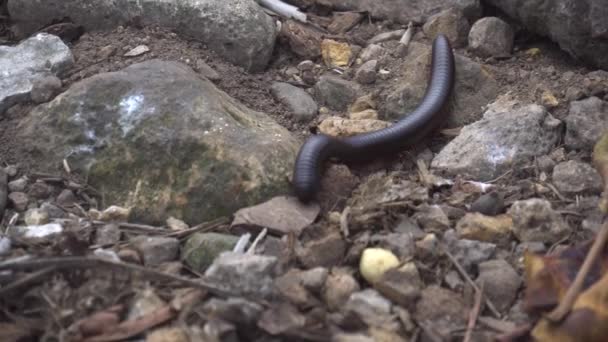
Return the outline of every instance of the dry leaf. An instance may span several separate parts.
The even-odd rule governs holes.
[[[561,323],[553,323],[544,318],[539,320],[529,333],[533,341],[544,342],[604,341],[608,340],[608,271],[608,248],[604,248],[598,260],[592,267],[584,283],[583,290],[575,302],[572,310]],[[568,248],[555,255],[542,256],[527,252],[524,257],[526,280],[526,291],[524,301],[524,309],[533,314],[547,313],[561,301],[575,278],[593,242],[589,241],[582,244]],[[516,339],[504,339],[500,341],[513,341]]]
[[[601,138],[597,142],[594,148],[593,153],[593,163],[598,172],[602,178],[604,186],[604,188],[601,200],[599,206],[603,213],[608,214],[608,131],[605,131]]]

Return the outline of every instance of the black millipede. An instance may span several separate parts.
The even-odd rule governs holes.
[[[431,74],[424,97],[416,109],[389,127],[380,130],[343,138],[334,137],[323,134],[316,134],[309,137],[301,147],[295,161],[292,183],[296,197],[304,203],[309,202],[314,199],[320,187],[322,174],[322,164],[329,158],[335,158],[343,162],[361,162],[377,158],[381,155],[389,153],[397,153],[401,150],[419,141],[433,131],[438,126],[448,113],[449,100],[454,86],[455,74],[455,68],[454,57],[449,40],[445,36],[440,34],[434,40],[432,50]]]

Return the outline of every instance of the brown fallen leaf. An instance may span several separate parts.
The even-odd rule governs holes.
[[[594,147],[593,154],[593,164],[597,170],[601,177],[604,185],[602,196],[599,205],[600,209],[604,214],[608,214],[608,131],[605,131],[600,139],[596,143]]]
[[[561,323],[555,324],[544,318],[539,321],[532,331],[532,335],[537,342],[575,342],[579,341],[592,342],[603,342],[608,340],[608,273],[579,296],[576,301],[571,311]]]
[[[153,327],[170,320],[175,317],[177,312],[169,306],[165,306],[165,307],[140,317],[141,318],[125,321],[123,322],[110,331],[105,333],[84,339],[83,342],[104,342],[121,341],[137,335]]]
[[[241,209],[236,214],[231,226],[241,225],[246,226],[266,227],[271,232],[281,235],[291,233],[298,235],[305,228],[314,222],[320,210],[319,205],[314,203],[307,205],[301,204],[295,197],[280,196],[272,198],[268,201],[255,206]]]
[[[107,331],[114,330],[120,321],[120,314],[124,309],[124,305],[119,304],[95,313],[87,317],[76,322],[75,324],[79,329],[83,336],[92,336],[101,334]]]
[[[581,292],[576,298],[572,307],[562,321],[550,320],[548,316],[543,316],[538,321],[499,338],[502,342],[528,341],[543,342],[608,341],[608,248],[604,247],[584,278]],[[527,252],[524,256],[526,287],[524,299],[524,308],[528,313],[536,315],[546,313],[553,309],[567,297],[567,291],[572,285],[594,241],[592,240],[566,249],[556,254],[543,256]]]
[[[9,342],[29,341],[34,339],[36,334],[40,332],[35,330],[16,323],[0,323],[0,341]]]
[[[538,314],[551,310],[558,304],[565,294],[575,278],[578,271],[583,263],[592,241],[589,241],[582,244],[570,247],[557,254],[544,256],[528,252],[524,253],[524,259],[526,288],[524,300],[524,309],[531,314]],[[608,267],[608,250],[604,249],[598,262],[593,265],[591,270],[584,282],[583,289],[586,289],[601,278]]]

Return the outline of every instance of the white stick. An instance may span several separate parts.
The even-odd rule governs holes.
[[[298,8],[289,4],[283,2],[279,0],[257,0],[260,5],[269,9],[275,12],[280,15],[290,18],[293,18],[302,22],[306,22],[307,20],[306,14],[300,12]]]
[[[407,46],[409,43],[412,37],[413,33],[413,23],[411,22],[409,22],[407,29],[401,38],[399,42],[404,45]]]

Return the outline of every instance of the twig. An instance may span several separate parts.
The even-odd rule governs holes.
[[[35,283],[46,277],[50,273],[55,272],[56,268],[52,266],[51,267],[45,268],[36,272],[26,275],[20,278],[8,285],[0,288],[0,297],[3,297],[7,295],[11,294],[16,290],[21,288]]]
[[[280,15],[289,18],[293,18],[304,23],[308,22],[307,21],[307,17],[305,13],[300,12],[298,8],[292,5],[283,2],[279,0],[256,0],[260,5],[275,12]]]
[[[582,289],[584,282],[592,267],[599,257],[608,239],[608,220],[605,220],[602,227],[588,253],[574,281],[568,289],[565,296],[556,308],[548,314],[546,316],[547,319],[553,322],[560,322],[570,311],[574,303]]]
[[[228,223],[228,219],[225,217],[221,217],[217,219],[212,221],[202,223],[190,228],[181,231],[173,232],[166,234],[167,237],[171,237],[182,238],[188,236],[193,233],[198,232],[203,232],[211,230],[216,228],[224,224]]]
[[[51,267],[55,267],[57,270],[62,269],[87,269],[95,267],[106,267],[123,270],[131,272],[139,272],[145,277],[152,280],[163,281],[174,281],[182,284],[182,285],[206,290],[221,297],[227,297],[229,293],[220,289],[217,285],[210,283],[204,279],[194,280],[158,271],[133,264],[119,262],[115,262],[110,260],[92,257],[53,257],[55,258],[35,259],[30,259],[17,261],[11,260],[0,263],[0,270],[17,270],[40,269]]]
[[[486,182],[485,183],[491,184],[496,182],[505,177],[509,175],[514,171],[512,169],[507,171],[501,175],[497,177],[496,178]]]
[[[348,218],[349,218],[350,213],[351,209],[348,205],[342,212],[340,216],[340,227],[342,232],[344,236],[344,238],[348,238],[349,234]]]
[[[123,322],[107,332],[86,338],[83,342],[100,342],[123,341],[139,334],[150,328],[168,321],[176,316],[177,312],[168,305],[166,306],[151,312],[142,316],[137,319],[131,319]]]
[[[405,32],[399,41],[400,44],[406,46],[406,48],[409,44],[411,40],[413,33],[413,23],[410,21]]]
[[[547,182],[543,184],[548,187],[551,191],[552,190],[557,197],[564,202],[569,203],[573,202],[572,201],[561,194],[553,184]]]
[[[472,337],[472,333],[476,324],[480,311],[482,296],[483,298],[483,282],[480,291],[476,292],[474,306],[472,310],[469,315],[469,319],[465,336],[463,342],[470,342]]]
[[[442,247],[443,251],[448,257],[462,276],[463,276],[476,292],[480,292],[480,289],[469,276],[466,271],[463,267],[456,259],[447,249],[448,248]],[[493,304],[487,297],[483,295],[485,304],[486,304],[494,316],[498,318],[502,318],[500,313]]]
[[[512,331],[516,328],[515,324],[511,322],[498,320],[494,318],[485,316],[480,316],[482,317],[478,317],[478,322],[486,327],[496,331],[504,334]]]
[[[247,254],[255,254],[255,250],[258,244],[263,240],[266,235],[268,231],[267,227],[266,229],[265,227],[258,235],[250,246],[247,252]]]

